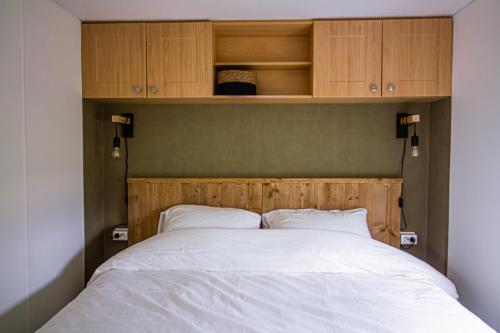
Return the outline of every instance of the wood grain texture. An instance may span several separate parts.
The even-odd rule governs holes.
[[[311,95],[310,77],[311,57],[311,39],[312,21],[255,21],[239,22],[214,22],[215,48],[215,57],[217,70],[228,68],[238,68],[251,70],[255,72],[257,77],[257,95]]]
[[[215,21],[213,24],[215,35],[222,37],[238,37],[253,36],[257,37],[274,36],[308,36],[313,24],[312,20],[261,20],[257,21]]]
[[[174,23],[147,23],[147,66],[148,98],[185,97],[204,97],[211,96],[213,91],[213,65],[212,22],[178,22]]]
[[[205,22],[111,23],[82,23],[82,63],[83,97],[96,100],[109,99],[128,101],[172,103],[358,103],[372,102],[386,103],[406,101],[427,102],[451,95],[452,18],[418,18],[414,19],[398,19],[291,21],[231,21]],[[218,70],[232,67],[255,70],[258,78],[257,88],[259,96],[227,98],[213,95],[214,67]],[[395,91],[389,91],[388,84],[395,85]],[[371,84],[378,88],[372,92]]]
[[[251,35],[242,37],[216,37],[216,61],[219,62],[277,62],[281,61],[286,62],[291,62],[310,61],[310,56],[309,50],[310,44],[310,38],[307,36],[273,36],[257,37]]]
[[[93,24],[82,24],[82,86],[84,98],[146,98],[146,23]]]
[[[339,97],[314,97],[308,94],[302,94],[300,95],[215,95],[209,97],[179,98],[153,98],[155,99],[143,98],[134,99],[128,98],[102,98],[88,99],[93,101],[105,104],[383,104],[416,103],[431,103],[447,97],[353,97],[349,98]]]
[[[399,247],[399,239],[400,217],[398,203],[402,180],[397,178],[382,179],[374,178],[315,178],[293,179],[261,178],[128,178],[129,194],[128,219],[129,227],[129,246],[150,237],[156,233],[160,212],[178,204],[195,204],[219,207],[235,207],[261,213],[280,208],[314,208],[326,210],[339,209],[366,208],[368,212],[367,219],[369,228],[373,238],[394,246]]]
[[[382,20],[339,20],[337,21],[314,21],[314,49],[313,96],[318,97],[372,97],[381,96],[382,54]],[[370,87],[373,83],[379,88],[373,93]]]
[[[451,96],[452,37],[452,18],[431,18],[429,19],[405,19],[383,20],[383,96]],[[387,86],[392,83],[396,87],[394,92],[389,91]]]
[[[269,96],[274,95],[283,95],[281,96],[290,95],[294,96],[301,95],[309,95],[310,93],[309,70],[292,69],[290,70],[280,69],[276,70],[272,69],[258,69],[253,71],[257,74],[257,95],[265,95]]]
[[[262,62],[219,62],[215,63],[215,66],[221,69],[232,69],[237,68],[247,70],[270,69],[278,70],[279,69],[287,70],[288,69],[309,69],[312,63],[309,61],[289,62],[285,62],[277,61],[279,62],[267,61]]]

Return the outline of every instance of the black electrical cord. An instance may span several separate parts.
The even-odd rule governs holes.
[[[401,163],[400,174],[400,178],[403,178],[404,168],[404,164],[406,152],[407,138],[404,138],[403,150],[402,155]],[[403,187],[402,188],[403,190]]]
[[[400,226],[400,231],[405,231],[407,228],[407,223],[405,213],[403,207],[401,207],[401,211],[402,219],[403,222],[401,228]]]
[[[401,212],[402,220],[402,224],[400,227],[400,231],[403,231],[407,229],[407,224],[406,217],[404,211],[404,202],[403,198],[404,190],[404,181],[401,186],[401,195],[399,201],[399,205]],[[400,178],[403,178],[404,174],[404,165],[406,154],[407,138],[404,138],[403,149],[401,161],[400,176]]]
[[[415,243],[411,243],[411,244],[407,246],[401,245],[399,246],[404,250],[408,250],[412,248]]]
[[[128,174],[128,142],[127,137],[124,138],[125,146],[125,165],[124,180],[125,198],[124,197],[126,206],[128,206],[128,186],[127,182]]]

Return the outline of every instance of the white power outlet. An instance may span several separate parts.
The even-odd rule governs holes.
[[[128,241],[128,228],[126,228],[118,227],[114,229],[112,233],[113,241]]]
[[[416,233],[414,232],[401,232],[400,235],[400,244],[403,245],[417,245],[418,241],[418,237]]]

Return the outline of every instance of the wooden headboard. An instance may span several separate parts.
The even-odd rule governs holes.
[[[245,209],[260,213],[281,208],[314,208],[327,210],[336,209],[368,208],[368,225],[373,238],[394,246],[399,247],[400,239],[400,211],[398,205],[401,189],[402,180],[398,178],[316,178],[294,179],[258,178],[128,178],[128,210],[129,246],[156,234],[160,212],[178,204],[196,204],[221,207],[232,207]]]

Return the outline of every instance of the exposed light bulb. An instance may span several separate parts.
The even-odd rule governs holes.
[[[113,147],[112,152],[111,154],[112,158],[120,158],[121,154],[120,149],[120,138],[117,136],[116,135],[113,139]]]
[[[417,157],[420,155],[419,146],[419,138],[416,134],[416,130],[411,138],[411,156],[413,157]]]
[[[418,157],[420,155],[419,148],[418,146],[412,146],[411,149],[411,156],[414,157]]]
[[[114,147],[112,150],[111,156],[114,158],[120,158],[121,154],[120,149],[120,147]]]

